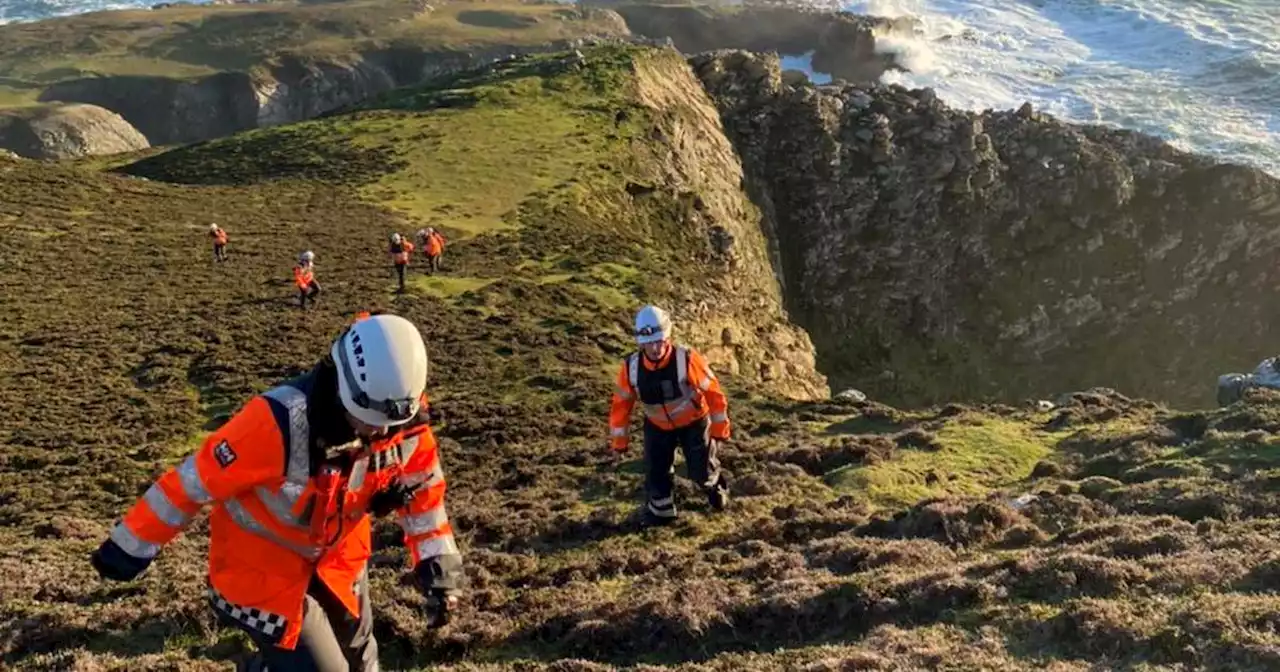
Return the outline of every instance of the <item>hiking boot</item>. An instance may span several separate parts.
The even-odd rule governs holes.
[[[671,524],[677,520],[677,516],[660,516],[654,513],[647,504],[641,507],[640,514],[640,521],[643,526],[663,526]]]

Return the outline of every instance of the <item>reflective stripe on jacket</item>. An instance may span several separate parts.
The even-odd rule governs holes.
[[[255,397],[205,441],[202,448],[159,478],[114,528],[110,537],[132,557],[152,558],[188,524],[204,505],[211,504],[209,562],[210,597],[215,608],[284,648],[293,649],[300,633],[306,590],[313,573],[319,576],[354,616],[360,612],[354,586],[371,553],[371,523],[367,508],[372,495],[398,481],[422,485],[408,505],[397,513],[413,563],[446,553],[458,554],[444,506],[445,484],[435,439],[428,423],[415,424],[373,444],[335,480],[314,472],[305,376]]]
[[[673,346],[661,361],[653,362],[637,351],[623,362],[618,374],[610,411],[610,440],[615,448],[624,448],[628,443],[630,416],[637,402],[642,405],[646,421],[664,431],[687,426],[704,418],[710,417],[712,438],[727,439],[730,435],[730,423],[727,411],[727,399],[714,373],[697,350],[681,346]],[[674,366],[675,391],[665,399],[641,399],[641,366],[647,375],[657,375]]]

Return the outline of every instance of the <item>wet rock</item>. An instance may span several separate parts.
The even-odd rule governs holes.
[[[859,390],[851,388],[838,393],[835,398],[844,401],[861,402],[867,400],[867,396]]]

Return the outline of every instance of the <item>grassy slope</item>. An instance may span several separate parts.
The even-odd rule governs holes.
[[[573,9],[554,4],[538,5],[515,1],[475,2],[464,0],[432,1],[430,11],[418,11],[418,3],[402,0],[353,0],[336,3],[273,2],[268,4],[181,6],[162,9],[99,12],[37,22],[0,26],[0,106],[31,105],[44,87],[61,80],[100,75],[148,75],[183,79],[228,70],[247,70],[285,56],[341,60],[359,51],[398,46],[444,50],[501,44],[531,45],[593,33],[608,34],[616,31],[605,19],[575,17]]]
[[[641,470],[636,453],[616,462],[601,451],[610,364],[627,349],[625,323],[634,303],[692,283],[679,274],[694,242],[680,230],[677,206],[661,197],[632,201],[624,186],[653,177],[651,118],[635,101],[633,70],[678,58],[665,52],[590,51],[585,71],[545,57],[388,98],[365,112],[236,136],[153,157],[127,170],[187,184],[149,182],[72,166],[0,161],[0,294],[7,302],[0,341],[0,547],[0,660],[19,669],[223,669],[245,646],[236,634],[215,628],[201,597],[203,536],[199,526],[170,546],[146,578],[127,586],[99,583],[85,560],[116,514],[246,395],[308,366],[354,309],[390,308],[422,324],[434,364],[431,384],[452,485],[451,512],[473,569],[467,609],[446,631],[427,632],[416,614],[421,599],[398,581],[404,560],[392,525],[381,525],[374,581],[383,661],[394,669],[512,670],[567,657],[556,670],[604,670],[641,664],[707,669],[1070,669],[1157,664],[1277,665],[1276,535],[1273,479],[1280,474],[1280,407],[1264,400],[1209,415],[1181,415],[1117,397],[1082,395],[1061,411],[1042,414],[958,406],[906,413],[874,404],[786,404],[729,380],[740,437],[723,458],[738,496],[731,514],[711,518],[687,482],[677,491],[687,516],[672,528],[641,531],[633,523]],[[388,230],[409,228],[400,210],[439,219],[460,240],[448,250],[444,278],[416,278],[410,295],[395,297],[382,249]],[[289,265],[302,247],[315,248],[326,293],[318,312],[290,311]],[[209,264],[205,230],[211,212],[230,230],[232,260],[222,267]],[[553,123],[514,123],[520,110]],[[467,170],[475,189],[454,180]],[[483,150],[484,162],[460,161]]]

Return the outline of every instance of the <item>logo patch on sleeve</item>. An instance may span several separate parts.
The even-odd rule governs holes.
[[[229,444],[227,440],[223,439],[214,449],[214,454],[215,458],[222,468],[227,468],[236,460],[237,456]]]

